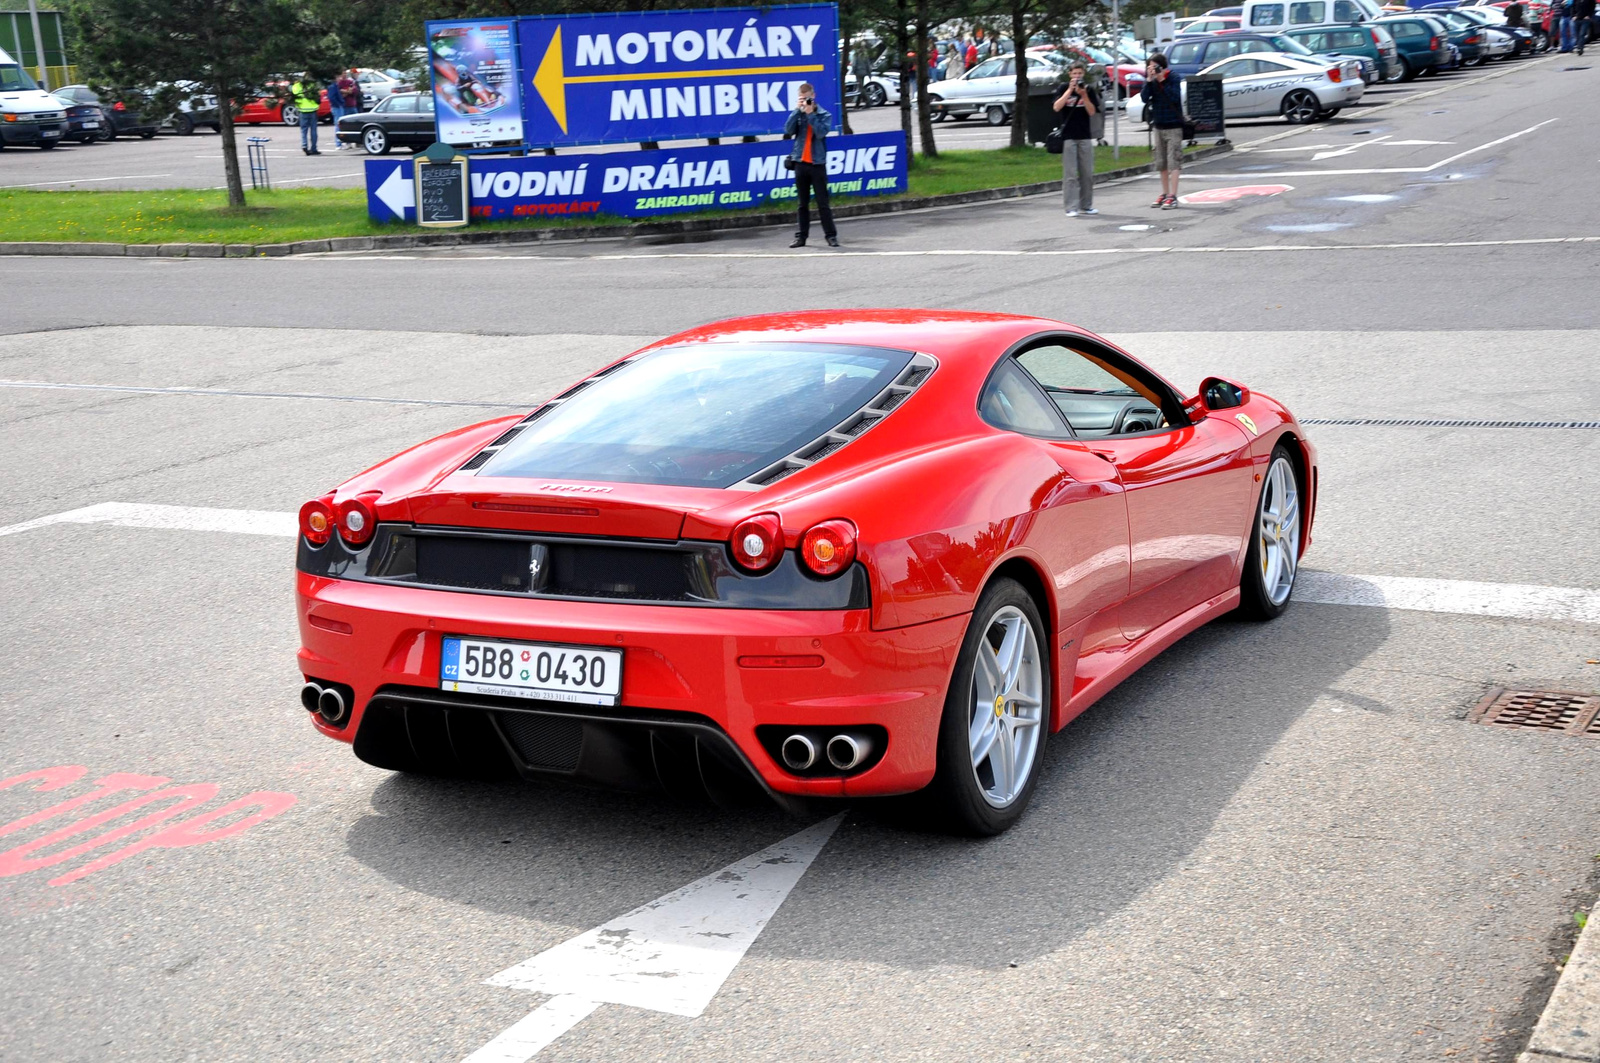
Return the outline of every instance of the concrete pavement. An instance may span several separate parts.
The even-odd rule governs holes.
[[[1220,621],[1188,637],[1051,741],[1038,798],[1016,831],[978,844],[909,831],[889,807],[854,806],[699,1018],[605,1004],[541,1051],[537,1059],[634,1059],[1507,1060],[1525,1048],[1596,882],[1600,742],[1465,722],[1488,686],[1600,690],[1595,625],[1301,602],[1269,626]],[[1553,294],[1593,273],[1591,246],[1504,242],[1574,235],[1571,215],[1525,205],[1583,201],[1595,138],[1578,101],[1594,74],[1541,68],[1508,77],[1492,95],[1385,112],[1381,137],[1456,143],[1371,146],[1318,162],[1228,159],[1208,188],[1253,180],[1243,166],[1320,171],[1274,197],[1152,213],[1147,181],[1110,191],[1102,218],[1075,228],[1048,199],[846,224],[847,256],[775,256],[777,233],[737,234],[698,244],[598,243],[556,256],[335,257],[287,261],[0,261],[9,304],[0,329],[0,527],[108,501],[285,513],[374,460],[493,411],[351,399],[533,403],[645,339],[719,316],[804,306],[931,305],[1046,313],[1102,330],[1185,388],[1218,371],[1285,400],[1302,416],[1596,420],[1600,389],[1586,304]],[[16,1059],[462,1059],[525,1017],[544,997],[484,983],[495,974],[792,835],[804,826],[766,809],[721,814],[608,793],[405,778],[369,768],[311,731],[297,702],[289,541],[271,534],[54,524],[1,537],[0,778],[73,764],[88,770],[56,789],[0,788],[0,822],[36,814],[121,771],[216,787],[197,812],[258,795],[290,795],[295,803],[225,839],[149,849],[57,886],[105,849],[34,868],[77,838],[0,860],[0,1024]],[[1324,480],[1310,570],[1597,589],[1595,430],[1318,427]],[[1558,122],[1430,173],[1327,173],[1424,166],[1554,117]],[[214,389],[210,395],[56,389],[48,383]],[[0,842],[29,844],[69,814]],[[1101,249],[1079,257],[975,253]],[[1351,223],[1312,234],[1271,225]]]

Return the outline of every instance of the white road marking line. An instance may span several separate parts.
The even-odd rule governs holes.
[[[1356,576],[1304,570],[1297,579],[1293,594],[1296,602],[1336,605],[1348,605],[1490,617],[1544,620],[1600,624],[1600,592],[1576,588],[1387,576]]]
[[[273,179],[273,185],[275,186],[309,182],[363,176],[358,172],[352,173],[342,173],[295,179]],[[228,186],[212,186],[206,190],[225,190]]]
[[[54,390],[82,390],[142,394],[291,399],[374,403],[413,406],[457,406],[479,408],[532,409],[538,402],[514,403],[460,400],[437,400],[334,395],[323,393],[293,393],[240,391],[227,389],[174,386],[109,385],[19,380],[0,380],[0,388]]]
[[[600,1004],[564,994],[551,999],[467,1057],[462,1063],[524,1063],[580,1022],[595,1010]]]
[[[108,502],[0,527],[0,538],[57,524],[107,524],[119,527],[209,532],[223,532],[284,537],[298,536],[298,515],[293,513],[114,502]]]
[[[602,1001],[690,1017],[700,1016],[744,955],[840,825],[841,813],[497,974],[486,983],[556,996],[467,1058],[466,1063],[522,1063],[589,1014]]]
[[[784,259],[809,263],[813,258],[990,257],[1066,257],[1112,255],[1204,254],[1275,252],[1427,249],[1510,246],[1600,242],[1600,236],[1578,236],[1495,240],[1303,245],[1283,244],[1243,246],[1144,246],[1056,249],[996,249],[980,248],[860,251],[852,250],[821,250],[807,254],[790,251],[621,252],[590,255],[508,254],[461,256],[475,260],[514,259],[551,262],[680,259]],[[366,255],[365,257],[387,259],[416,259],[421,255]],[[286,258],[263,261],[291,261]]]
[[[1390,174],[1415,174],[1432,172],[1474,154],[1503,144],[1531,133],[1561,119],[1552,118],[1514,133],[1458,153],[1426,167],[1395,167],[1385,168],[1309,170],[1259,173],[1243,172],[1225,172],[1185,173],[1185,178],[1224,179],[1231,180],[1249,178],[1365,175]],[[1140,175],[1141,179],[1153,179],[1157,174]],[[1313,156],[1313,161],[1323,156]]]
[[[1299,573],[1293,600],[1306,604],[1346,605],[1512,619],[1529,619],[1600,624],[1600,591],[1583,588],[1375,575],[1348,575],[1307,569]],[[103,524],[117,527],[229,533],[293,537],[299,533],[296,513],[136,503],[107,502],[0,527],[0,538],[58,524]],[[545,957],[605,931],[602,927],[495,977],[495,985],[523,968],[541,969]],[[564,995],[573,987],[555,980],[542,989],[532,983],[519,987]],[[629,1004],[636,1001],[591,993],[593,999]],[[679,894],[703,888],[708,879],[686,886]],[[804,831],[773,848],[795,843],[807,835]],[[660,906],[676,893],[638,911]],[[766,858],[766,852],[750,859]]]
[[[1351,154],[1365,146],[1376,143],[1381,143],[1388,139],[1392,134],[1385,135],[1369,140],[1354,141],[1342,147],[1326,151],[1320,151],[1312,156],[1311,161],[1316,162],[1324,159]]]
[[[161,174],[129,175],[112,177],[90,178],[17,184],[0,185],[0,188],[29,188],[62,185],[71,185],[85,183],[140,179],[163,178],[173,176],[170,172]]]

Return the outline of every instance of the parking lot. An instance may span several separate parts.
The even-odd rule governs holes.
[[[594,240],[519,250],[450,250],[251,260],[0,259],[8,309],[0,323],[0,611],[9,650],[0,666],[0,883],[0,1057],[24,1059],[487,1060],[548,1059],[1508,1060],[1523,1047],[1600,879],[1600,740],[1467,722],[1489,689],[1600,690],[1600,431],[1593,311],[1569,290],[1591,276],[1600,232],[1554,204],[1587,202],[1600,139],[1588,112],[1600,75],[1566,56],[1415,82],[1320,125],[1236,130],[1242,149],[1186,171],[1180,210],[1155,212],[1148,178],[1103,187],[1098,218],[1065,219],[1055,195],[843,221],[840,250],[789,251],[782,228],[693,240]],[[921,833],[885,804],[832,805],[800,820],[766,807],[726,811],[590,790],[440,780],[383,773],[313,732],[298,701],[291,517],[303,501],[416,441],[558,393],[585,372],[672,330],[743,313],[896,305],[1040,313],[1102,332],[1185,388],[1220,373],[1288,402],[1322,450],[1322,496],[1301,599],[1273,625],[1220,620],[1188,636],[1051,740],[1037,798],[1017,829],[982,842]],[[730,942],[725,982],[678,956],[644,972],[687,989],[629,989],[578,1015],[505,973],[536,957],[560,974],[574,939],[617,940],[661,909],[688,904]],[[75,160],[197,182],[215,136],[0,155],[4,184]],[[99,792],[124,800],[170,783],[206,827],[83,849]],[[993,131],[943,123],[942,144],[985,146]],[[284,176],[354,163],[293,155]],[[739,884],[780,867],[753,901]]]
[[[203,127],[188,137],[165,133],[151,140],[122,138],[110,143],[65,143],[49,153],[26,148],[0,152],[0,188],[112,190],[159,188],[223,188],[222,154],[219,135]],[[362,150],[336,151],[332,125],[319,127],[321,156],[309,157],[301,153],[298,129],[278,125],[238,126],[241,167],[247,137],[264,137],[270,179],[274,187],[364,188]],[[1374,109],[1458,83],[1509,74],[1526,65],[1551,61],[1546,59],[1519,59],[1441,74],[1404,85],[1369,85],[1359,105],[1318,126],[1332,131],[1361,120]],[[935,140],[941,148],[954,150],[993,149],[1010,144],[1011,126],[989,126],[981,118],[962,121],[949,120],[935,124]],[[849,111],[849,119],[855,132],[876,132],[899,128],[900,114],[897,104]],[[1279,119],[1251,119],[1229,124],[1231,139],[1245,142],[1289,128]],[[1108,123],[1106,137],[1110,143],[1115,133],[1123,145],[1147,146],[1148,136],[1144,123],[1123,122],[1118,130]],[[582,150],[632,150],[633,144]],[[395,158],[409,158],[406,150],[396,150]]]

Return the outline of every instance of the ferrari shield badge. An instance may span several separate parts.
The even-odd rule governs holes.
[[[1235,414],[1237,420],[1253,435],[1258,435],[1259,431],[1255,423],[1251,417],[1243,413]]]

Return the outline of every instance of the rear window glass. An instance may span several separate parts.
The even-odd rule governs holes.
[[[1175,63],[1188,63],[1196,61],[1201,45],[1197,43],[1188,43],[1172,46],[1169,51],[1169,61]]]
[[[894,380],[910,361],[910,352],[823,344],[707,344],[656,351],[604,376],[529,425],[482,468],[480,475],[586,480],[720,488],[735,484],[838,425]]]
[[[1280,4],[1261,4],[1256,6],[1251,10],[1249,24],[1253,26],[1273,26],[1280,25],[1284,20],[1284,6]]]

